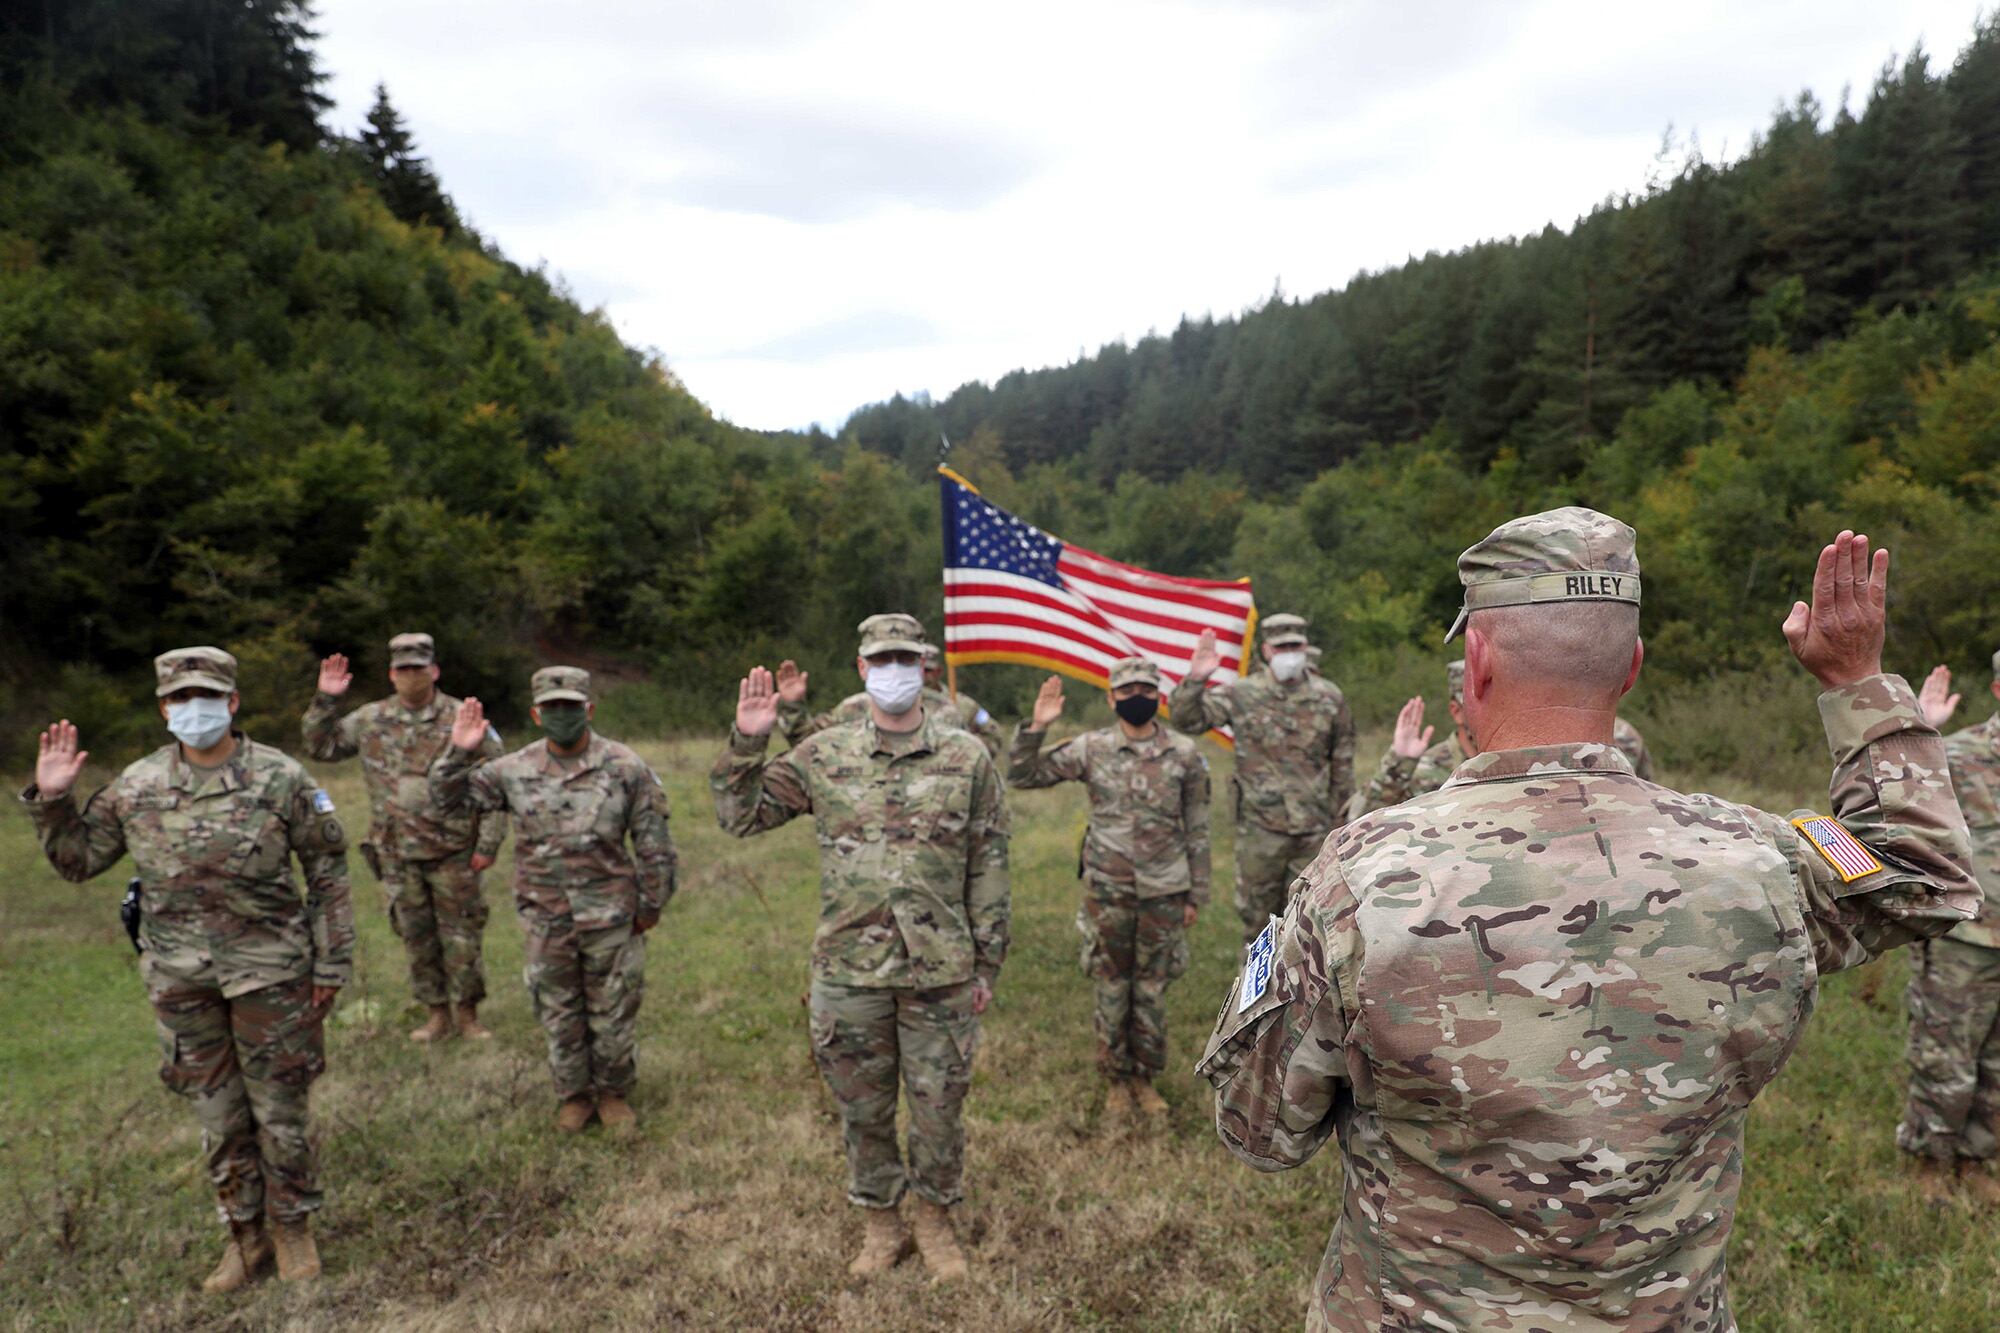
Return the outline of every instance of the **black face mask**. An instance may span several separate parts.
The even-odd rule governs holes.
[[[1134,695],[1115,700],[1113,704],[1115,712],[1126,723],[1135,727],[1143,726],[1152,721],[1158,710],[1160,700],[1155,696]]]

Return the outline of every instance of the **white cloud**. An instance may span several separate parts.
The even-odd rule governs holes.
[[[837,423],[864,402],[1073,359],[1079,350],[1259,302],[1276,282],[1305,295],[1417,254],[1567,223],[1607,196],[1642,187],[1668,123],[1713,154],[1740,152],[1777,104],[1810,87],[1831,107],[1850,84],[1858,106],[1883,61],[1921,39],[1941,65],[1969,34],[1980,0],[1784,0],[1756,5],[1699,0],[1640,8],[1567,0],[1244,3],[1219,0],[1030,0],[976,7],[894,0],[733,0],[729,5],[600,0],[558,7],[507,0],[411,6],[406,0],[321,0],[319,26],[338,128],[357,126],[380,78],[467,216],[521,262],[547,261],[588,304],[604,303],[628,340],[660,350],[692,389],[726,418],[764,428]]]

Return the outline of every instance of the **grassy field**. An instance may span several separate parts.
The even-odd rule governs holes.
[[[540,1037],[519,981],[520,936],[506,908],[508,863],[488,879],[491,1044],[422,1050],[404,1037],[416,1017],[378,888],[353,859],[361,936],[357,979],[335,1015],[314,1108],[330,1202],[319,1222],[326,1277],[303,1292],[271,1282],[240,1298],[204,1298],[195,1288],[219,1246],[192,1116],[157,1083],[157,1047],[132,954],[115,920],[122,870],[80,889],[55,879],[17,808],[0,818],[0,966],[7,1019],[0,1031],[0,1324],[17,1327],[506,1329],[644,1327],[799,1329],[1048,1328],[1212,1329],[1296,1327],[1338,1203],[1337,1153],[1277,1178],[1240,1168],[1215,1141],[1206,1096],[1188,1071],[1235,965],[1236,923],[1221,902],[1196,927],[1193,969],[1172,993],[1171,1123],[1147,1133],[1105,1134],[1075,940],[1074,845],[1084,811],[1077,788],[1015,795],[1014,940],[969,1102],[969,1201],[961,1216],[976,1275],[956,1291],[933,1291],[914,1263],[872,1284],[845,1275],[859,1225],[843,1198],[838,1129],[809,1059],[803,998],[815,902],[815,855],[804,824],[744,842],[716,830],[703,779],[715,742],[642,745],[672,794],[683,886],[652,941],[641,1039],[640,1136],[628,1143],[556,1135]],[[1856,975],[1833,979],[1799,1057],[1754,1112],[1732,1265],[1738,1313],[1747,1329],[1986,1329],[2000,1326],[2000,1246],[1993,1219],[1968,1204],[1926,1207],[1901,1175],[1891,1138],[1900,1100],[1901,960],[1887,960],[1872,1004]],[[1815,793],[1766,771],[1755,784],[1699,783],[1772,804],[1813,802]],[[324,770],[355,833],[366,819],[357,768]],[[1217,867],[1227,901],[1229,832],[1218,828]]]

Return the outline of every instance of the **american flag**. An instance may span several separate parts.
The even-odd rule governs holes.
[[[1163,575],[1119,562],[1058,539],[984,499],[962,476],[940,467],[944,535],[945,653],[953,664],[1008,662],[1038,666],[1104,687],[1111,665],[1124,656],[1146,656],[1159,666],[1169,690],[1184,677],[1201,632],[1214,629],[1222,664],[1211,680],[1234,680],[1242,665],[1256,616],[1250,580],[1222,581]]]
[[[1793,820],[1794,825],[1809,839],[1842,876],[1843,882],[1849,882],[1882,869],[1881,863],[1836,820],[1824,816]]]

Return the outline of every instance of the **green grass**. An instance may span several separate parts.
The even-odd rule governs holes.
[[[1085,987],[1076,964],[1074,848],[1084,809],[1077,787],[1015,795],[1014,941],[969,1101],[969,1202],[963,1218],[976,1276],[958,1292],[932,1291],[913,1264],[872,1285],[844,1274],[859,1229],[843,1199],[838,1127],[809,1060],[803,999],[816,896],[815,853],[805,824],[743,842],[715,829],[704,781],[714,742],[641,746],[669,784],[683,885],[651,944],[641,1037],[640,1137],[626,1144],[556,1135],[541,1044],[519,982],[520,938],[507,910],[507,862],[487,882],[496,913],[486,939],[494,1044],[418,1049],[403,1034],[417,1021],[378,888],[355,861],[359,972],[329,1031],[329,1068],[313,1099],[329,1202],[318,1226],[328,1274],[305,1292],[270,1283],[232,1300],[195,1291],[219,1244],[191,1115],[156,1082],[157,1048],[133,957],[115,921],[121,871],[79,888],[54,878],[17,810],[0,819],[0,956],[7,1020],[0,1028],[0,1323],[17,1327],[412,1328],[749,1327],[782,1329],[1059,1328],[1295,1328],[1337,1207],[1337,1154],[1280,1177],[1254,1174],[1223,1152],[1189,1067],[1235,966],[1228,829],[1217,829],[1222,898],[1195,929],[1193,970],[1171,993],[1170,1124],[1152,1134],[1103,1134]],[[2000,1248],[1991,1219],[1967,1204],[1927,1208],[1900,1175],[1892,1138],[1901,1088],[1900,960],[1889,960],[1872,1004],[1854,975],[1832,979],[1802,1051],[1754,1113],[1732,1265],[1739,1316],[1747,1329],[1982,1329],[2000,1324]],[[1783,804],[1813,800],[1763,774],[1721,790]],[[324,770],[344,813],[365,819],[356,768]]]

